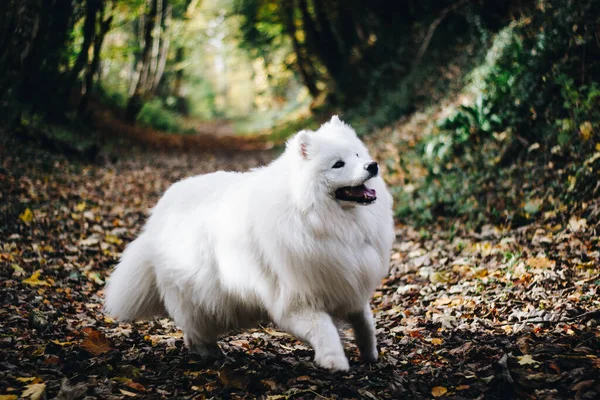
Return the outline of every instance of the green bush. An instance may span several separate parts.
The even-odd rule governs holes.
[[[161,100],[155,99],[145,103],[137,118],[137,122],[143,125],[159,130],[171,133],[186,133],[186,131],[179,123],[177,114],[165,108]]]
[[[429,174],[416,184],[417,190],[409,194],[402,192],[397,194],[398,203],[403,205],[396,211],[400,217],[426,222],[438,216],[464,216],[473,221],[499,220],[512,221],[532,217],[531,208],[521,204],[531,204],[525,191],[505,184],[520,179],[524,182],[548,176],[537,167],[550,159],[565,166],[569,182],[546,182],[559,197],[566,198],[585,188],[582,183],[585,179],[598,178],[598,143],[600,128],[600,48],[595,35],[600,24],[600,0],[572,1],[537,1],[527,17],[510,24],[495,35],[482,63],[469,74],[465,94],[474,99],[471,104],[459,106],[450,116],[438,121],[416,149]],[[517,172],[510,166],[518,160],[522,167],[526,164],[530,170]],[[495,197],[491,200],[484,189],[492,187]],[[536,165],[535,156],[541,160]]]

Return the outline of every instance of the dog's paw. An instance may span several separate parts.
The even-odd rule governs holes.
[[[195,344],[190,347],[191,352],[197,356],[204,359],[215,360],[220,360],[225,359],[225,355],[219,346],[215,342],[210,344]]]
[[[377,348],[375,347],[376,348],[365,349],[361,349],[360,354],[363,361],[367,363],[376,363],[378,360],[378,356],[379,356]]]
[[[325,369],[329,370],[333,372],[347,372],[349,369],[349,363],[345,355],[341,354],[327,354],[314,358],[317,365]]]

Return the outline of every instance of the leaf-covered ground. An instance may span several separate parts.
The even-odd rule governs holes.
[[[181,332],[167,319],[135,324],[118,324],[101,314],[103,285],[125,246],[136,236],[149,211],[163,191],[173,182],[186,176],[221,169],[243,170],[270,161],[275,152],[184,154],[125,152],[114,163],[82,164],[37,150],[2,136],[0,147],[0,298],[0,399],[23,397],[72,399],[81,398],[308,398],[472,398],[591,399],[600,397],[600,329],[599,270],[598,201],[546,214],[523,228],[501,231],[492,225],[475,232],[457,226],[451,233],[433,227],[418,231],[399,225],[388,278],[383,281],[373,300],[381,354],[378,365],[361,365],[349,331],[344,331],[345,348],[351,361],[351,371],[344,375],[330,375],[312,364],[313,349],[269,325],[230,335],[219,342],[231,360],[207,365],[184,349]]]

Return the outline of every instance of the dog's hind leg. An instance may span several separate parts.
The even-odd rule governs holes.
[[[225,357],[223,352],[217,343],[216,338],[212,340],[207,340],[207,338],[200,339],[195,336],[184,332],[184,341],[185,345],[189,348],[191,352],[203,358],[212,359],[221,359]]]
[[[353,328],[357,346],[364,361],[369,362],[377,362],[378,356],[377,343],[375,333],[375,325],[369,303],[367,303],[362,310],[348,314],[348,320]]]
[[[275,321],[280,327],[301,339],[311,344],[315,351],[315,362],[323,368],[335,371],[349,371],[349,364],[344,352],[338,332],[331,317],[326,313],[313,310],[301,310],[303,311],[290,313],[275,319]]]

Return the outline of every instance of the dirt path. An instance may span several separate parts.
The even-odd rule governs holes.
[[[22,147],[6,139],[0,146],[0,245],[1,307],[0,312],[0,395],[17,396],[44,392],[47,398],[82,398],[86,395],[101,398],[335,398],[537,398],[597,398],[600,393],[600,315],[585,313],[599,308],[599,240],[594,226],[584,219],[560,211],[520,230],[501,232],[490,226],[477,233],[458,226],[452,233],[430,230],[417,232],[409,227],[399,227],[388,277],[373,298],[382,358],[377,365],[361,365],[349,332],[343,331],[352,371],[345,375],[330,375],[314,367],[311,348],[270,326],[225,337],[220,344],[233,360],[223,365],[204,364],[184,349],[181,334],[167,319],[132,325],[115,323],[100,313],[103,284],[124,247],[137,234],[149,210],[170,183],[192,174],[222,169],[243,170],[270,161],[272,152],[243,152],[229,155],[148,153],[123,156],[114,164],[84,165]]]

